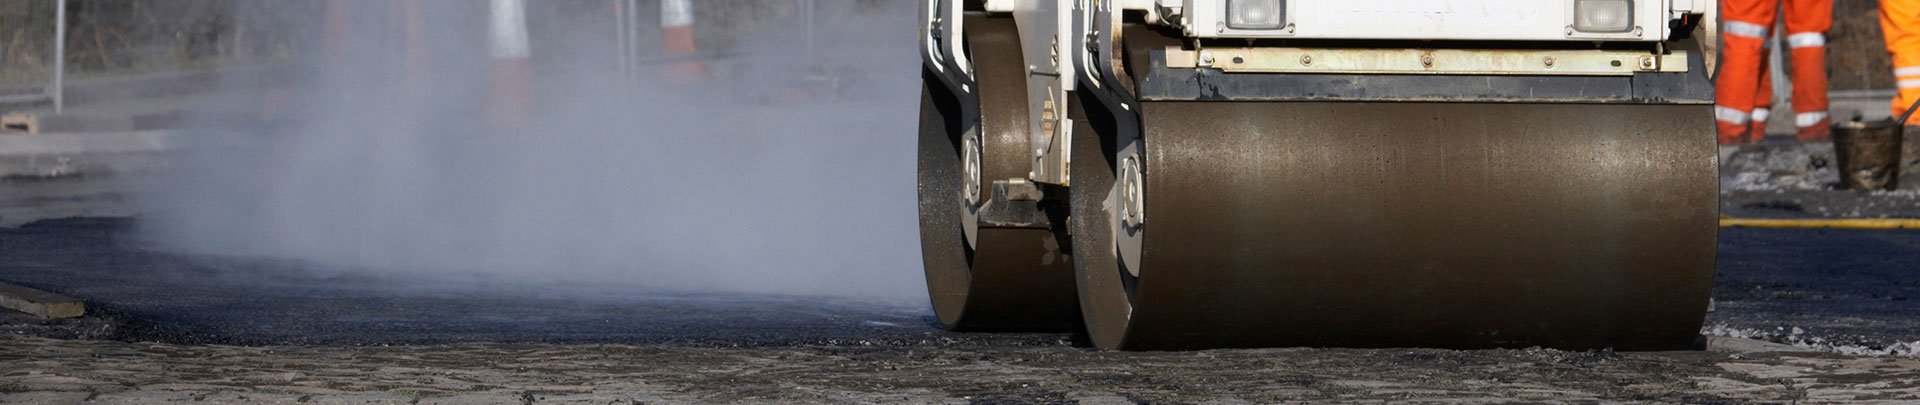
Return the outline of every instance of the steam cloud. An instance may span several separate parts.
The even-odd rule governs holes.
[[[407,60],[389,16],[356,12],[349,40],[335,57],[302,59],[312,76],[275,103],[246,94],[231,99],[243,108],[289,110],[295,124],[241,135],[247,146],[204,149],[154,185],[145,235],[164,248],[212,254],[278,257],[377,272],[492,275],[548,281],[620,284],[671,290],[752,292],[904,299],[923,297],[915,220],[914,144],[918,60],[913,50],[913,4],[820,1],[814,53],[805,52],[799,19],[737,31],[734,56],[714,63],[717,79],[698,83],[672,78],[669,63],[644,64],[630,87],[619,73],[611,24],[571,24],[537,9],[530,11],[537,102],[533,120],[514,130],[488,125],[483,115],[486,92],[485,2],[444,0],[424,2],[433,23],[425,38],[434,48],[426,60]],[[784,97],[783,89],[818,89],[823,83],[842,90],[832,97]],[[826,72],[827,79],[807,80],[806,72]]]

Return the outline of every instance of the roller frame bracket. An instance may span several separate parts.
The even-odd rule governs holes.
[[[1167,50],[1157,49],[1150,52],[1152,62],[1138,92],[1141,101],[1329,101],[1587,103],[1662,104],[1713,104],[1713,86],[1699,57],[1683,58],[1688,65],[1685,72],[1643,72],[1617,76],[1569,76],[1551,75],[1292,73],[1235,73],[1209,68],[1179,68],[1169,66]]]
[[[1035,182],[1024,179],[1009,179],[993,181],[991,195],[986,203],[982,204],[977,213],[982,228],[1009,228],[1050,229],[1054,221],[1053,216],[1064,214],[1064,210],[1054,206],[1069,199],[1067,189],[1056,185]]]
[[[1187,50],[1174,47],[1164,50],[1170,68],[1214,68],[1230,73],[1336,73],[1381,74],[1526,75],[1577,76],[1626,76],[1643,72],[1684,73],[1688,67],[1686,53],[1659,55],[1643,51],[1625,50],[1547,50],[1469,49],[1340,48],[1253,47],[1213,47],[1197,50]]]

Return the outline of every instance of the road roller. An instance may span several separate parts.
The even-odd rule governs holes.
[[[924,270],[939,324],[952,331],[1076,332],[1101,349],[1152,350],[1293,346],[1670,350],[1697,347],[1714,274],[1717,186],[1711,83],[1716,6],[1711,0],[924,0],[919,10],[922,93],[918,146],[918,191]]]

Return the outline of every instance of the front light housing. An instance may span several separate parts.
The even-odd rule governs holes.
[[[1228,18],[1227,25],[1231,29],[1250,30],[1269,30],[1282,28],[1284,24],[1284,0],[1228,0],[1227,5]]]
[[[1576,0],[1575,4],[1573,28],[1579,32],[1602,33],[1617,33],[1630,31],[1633,24],[1632,11],[1632,2],[1628,0]]]

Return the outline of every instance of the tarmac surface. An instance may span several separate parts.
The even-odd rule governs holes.
[[[262,345],[290,344],[373,345],[490,342],[680,344],[707,346],[754,346],[855,343],[898,345],[939,337],[923,303],[826,298],[660,291],[640,287],[532,282],[487,276],[382,275],[371,270],[337,269],[284,260],[171,254],[147,249],[134,236],[134,220],[83,218],[39,222],[0,231],[0,245],[8,246],[8,260],[0,264],[0,280],[88,299],[90,310],[112,320],[116,329],[100,337],[123,340],[197,344]],[[1060,340],[1052,338],[1006,339],[1000,343]]]
[[[151,402],[155,401],[499,403],[558,402],[1032,402],[1511,401],[1625,401],[1684,402],[1920,400],[1920,276],[1920,232],[1727,229],[1722,234],[1715,311],[1709,314],[1707,333],[1742,339],[1712,338],[1707,351],[1646,353],[1570,352],[1541,349],[1462,351],[1419,349],[1280,349],[1134,353],[1093,350],[1066,334],[962,334],[939,331],[924,304],[811,297],[666,292],[619,286],[542,284],[474,277],[400,277],[277,260],[183,255],[149,250],[133,235],[139,222],[121,217],[44,220],[0,232],[7,259],[0,263],[0,280],[87,298],[91,316],[51,321],[0,315],[0,363],[16,365],[0,373],[0,402]]]
[[[924,303],[819,297],[675,292],[620,285],[544,283],[484,276],[383,274],[371,269],[339,269],[285,260],[176,254],[148,249],[134,235],[137,222],[129,219],[81,218],[43,221],[0,231],[8,260],[0,263],[0,280],[82,298],[111,326],[105,330],[70,335],[121,340],[192,344],[253,345],[390,345],[486,342],[662,344],[726,347],[752,347],[824,344],[907,346],[936,341],[1008,345],[1052,345],[1072,341],[1073,336],[1040,334],[956,334],[941,332]],[[1826,344],[1868,350],[1907,350],[1920,337],[1920,231],[1879,231],[1727,229],[1721,233],[1714,310],[1707,319],[1708,333],[1759,338],[1782,343]]]
[[[482,403],[913,402],[917,403],[1397,401],[1482,402],[1492,401],[1749,402],[1920,401],[1920,250],[1920,231],[1726,229],[1721,232],[1714,309],[1703,328],[1707,350],[1651,353],[1574,352],[1540,349],[1461,351],[1421,349],[1278,349],[1132,353],[1092,350],[1069,334],[963,334],[940,331],[924,303],[819,297],[677,292],[622,285],[545,283],[476,275],[404,275],[275,259],[181,254],[152,249],[140,237],[136,197],[125,188],[135,178],[97,174],[0,179],[0,220],[19,227],[0,229],[0,280],[88,299],[90,316],[54,321],[0,312],[0,402],[149,403],[159,401],[355,403]],[[1736,190],[1724,194],[1723,214],[1812,218],[1850,203],[1896,217],[1911,205],[1881,194],[1806,190]]]

